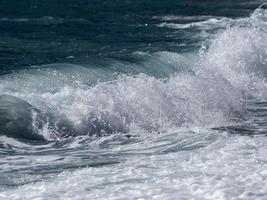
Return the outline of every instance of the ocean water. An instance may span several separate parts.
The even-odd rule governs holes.
[[[76,0],[16,1],[0,0],[0,186],[0,199],[18,200],[23,199],[62,199],[66,200],[101,199],[235,199],[267,199],[267,21],[267,4],[260,0],[217,1],[125,0]]]

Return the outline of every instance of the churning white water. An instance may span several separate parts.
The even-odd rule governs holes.
[[[204,42],[200,51],[189,54],[180,54],[168,52],[158,52],[150,55],[140,52],[135,53],[145,61],[140,64],[129,64],[129,73],[113,74],[128,63],[110,61],[110,68],[105,70],[95,67],[86,67],[78,65],[54,64],[59,67],[35,67],[5,75],[0,78],[0,94],[7,94],[4,101],[8,105],[9,98],[18,105],[27,105],[36,111],[26,115],[24,109],[12,112],[31,119],[33,130],[45,140],[32,144],[26,141],[4,136],[0,136],[1,156],[1,172],[7,176],[0,176],[8,183],[0,189],[0,199],[184,199],[267,199],[266,121],[267,105],[266,101],[267,33],[267,10],[259,8],[248,18],[219,21],[226,27],[211,40]],[[186,26],[206,27],[218,21],[218,19]],[[141,65],[142,71],[137,67]]]

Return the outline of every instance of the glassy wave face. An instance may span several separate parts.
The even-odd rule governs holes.
[[[0,199],[192,199],[267,199],[267,161],[266,157],[267,149],[267,81],[267,5],[262,1],[189,1],[137,1],[87,1],[79,0],[38,2],[34,1],[19,1],[13,2],[2,0],[0,4],[0,142]]]

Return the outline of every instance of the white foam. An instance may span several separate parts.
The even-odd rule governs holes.
[[[203,30],[211,30],[217,28],[223,28],[232,23],[233,21],[233,20],[229,18],[222,17],[220,18],[211,18],[203,21],[186,23],[179,23],[169,22],[168,18],[166,21],[167,22],[163,22],[157,25],[159,27],[165,27],[173,29],[184,29],[195,28]]]
[[[78,169],[73,172],[66,171],[47,180],[21,186],[17,188],[3,191],[0,193],[0,197],[4,199],[102,199],[116,199],[120,198],[137,199],[174,199],[178,197],[182,199],[229,199],[233,198],[250,199],[266,199],[267,189],[266,181],[267,174],[266,167],[266,137],[255,138],[247,137],[230,137],[221,135],[217,135],[217,139],[204,147],[196,150],[186,150],[179,152],[158,155],[138,154],[127,159],[119,164],[95,168],[90,168]],[[199,135],[205,138],[206,133],[200,132]]]
[[[111,81],[103,81],[88,85],[88,79],[93,78],[95,81],[100,74],[104,73],[103,78],[112,77],[110,71],[104,72],[103,68],[96,67],[92,69],[74,65],[63,67],[36,69],[20,71],[6,76],[1,76],[1,93],[6,93],[26,100],[39,109],[45,112],[61,113],[74,125],[77,132],[86,134],[91,130],[86,127],[94,121],[116,132],[129,132],[139,130],[143,132],[166,132],[170,129],[182,127],[198,126],[202,127],[222,125],[229,122],[229,117],[237,113],[242,114],[244,110],[243,103],[248,97],[262,100],[266,100],[266,84],[265,80],[266,74],[267,47],[266,42],[265,13],[256,10],[250,18],[245,18],[239,25],[230,27],[216,37],[201,55],[201,60],[196,64],[190,67],[176,67],[181,70],[169,78],[157,78],[142,73],[135,75],[121,75]],[[152,66],[152,71],[161,68],[175,69],[175,66],[188,65],[185,61],[184,57],[179,54],[166,52],[159,52],[147,57],[149,61],[145,61],[140,64],[144,70]],[[118,62],[113,62],[112,69],[120,69],[126,66]],[[128,66],[133,71],[137,64]],[[47,136],[51,135],[46,131],[42,130]]]
[[[263,200],[267,198],[267,161],[266,157],[267,149],[265,136],[248,137],[244,136],[230,136],[225,133],[219,133],[203,127],[210,125],[221,125],[229,120],[229,115],[243,111],[243,102],[250,98],[266,102],[266,88],[265,75],[267,51],[266,42],[265,16],[258,15],[258,9],[252,16],[239,26],[229,28],[223,33],[218,35],[204,51],[199,62],[188,71],[174,75],[170,78],[160,79],[144,74],[133,76],[123,75],[110,82],[99,82],[89,86],[81,83],[74,83],[67,76],[55,70],[56,75],[59,79],[46,80],[47,72],[32,74],[19,74],[1,80],[1,92],[6,92],[27,100],[40,109],[51,109],[63,113],[78,127],[85,120],[90,120],[92,116],[103,120],[114,126],[123,126],[133,135],[139,135],[138,139],[124,137],[120,134],[100,138],[84,144],[83,138],[76,138],[69,148],[74,150],[74,154],[62,155],[55,152],[55,157],[43,155],[20,158],[24,162],[30,160],[30,164],[35,167],[58,164],[76,163],[81,160],[90,162],[94,154],[97,158],[119,162],[118,164],[71,170],[45,178],[26,174],[24,180],[32,179],[38,182],[30,183],[18,182],[25,185],[16,187],[1,189],[0,198],[7,199],[123,199],[196,199],[256,199]],[[52,80],[59,84],[55,90],[49,90],[40,84],[24,86],[29,79],[34,80],[41,77],[42,83],[48,83]],[[9,144],[20,147],[28,148],[5,137],[1,137],[1,144]],[[17,160],[6,158],[4,167],[7,172]],[[159,53],[164,56],[174,58],[169,60],[175,65],[175,54]],[[163,134],[154,134],[159,131],[167,133]],[[68,149],[68,144],[63,147]],[[13,159],[19,159],[16,155]],[[186,127],[181,130],[180,126]]]

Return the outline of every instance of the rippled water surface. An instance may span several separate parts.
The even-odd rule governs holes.
[[[53,1],[15,1],[0,0],[0,186],[0,199],[204,199],[267,199],[267,193],[267,138],[267,82],[267,4],[263,1],[156,1],[87,1],[83,0]]]

